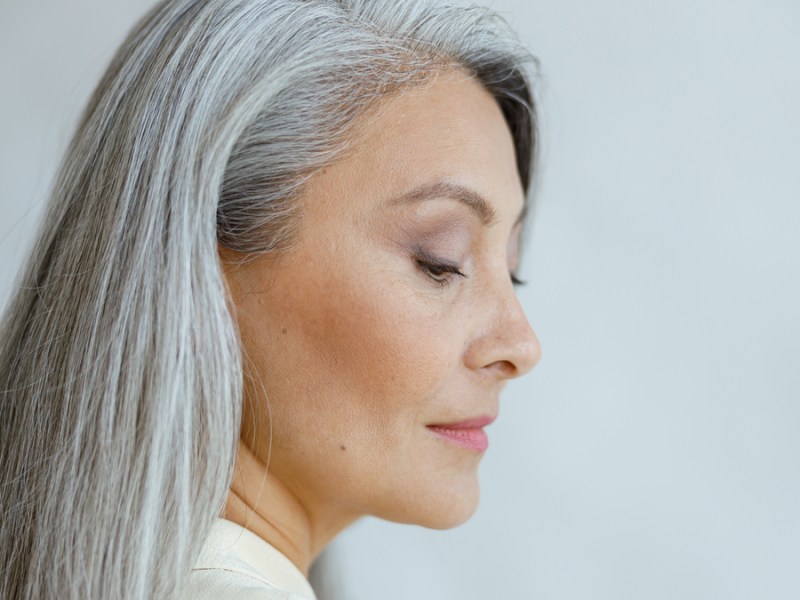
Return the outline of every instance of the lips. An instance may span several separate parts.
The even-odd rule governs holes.
[[[488,448],[488,438],[483,428],[493,422],[495,418],[490,416],[482,416],[458,422],[442,424],[431,424],[426,427],[441,438],[446,440],[456,445],[481,452]]]

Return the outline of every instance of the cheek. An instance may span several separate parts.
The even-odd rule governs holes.
[[[291,481],[296,492],[328,500],[337,499],[363,514],[379,514],[391,519],[414,521],[447,495],[441,489],[443,468],[464,472],[463,458],[454,461],[452,451],[440,452],[440,445],[430,441],[423,425],[443,415],[441,408],[457,397],[464,321],[446,307],[438,290],[426,290],[408,277],[372,271],[363,264],[345,266],[317,263],[313,275],[299,281],[296,268],[293,276],[280,277],[253,303],[247,328],[252,332],[246,345],[267,394],[251,388],[255,416],[256,435],[260,437],[271,431],[271,445],[264,444],[260,458],[266,462],[269,447],[270,468],[281,481]],[[471,457],[467,489],[474,487]],[[452,512],[454,503],[445,501],[443,511]],[[434,477],[429,471],[434,456],[436,465]],[[413,497],[422,504],[403,505]],[[462,489],[463,480],[453,486]]]
[[[339,413],[343,419],[362,416],[386,432],[399,417],[411,411],[419,413],[440,388],[459,354],[442,341],[454,339],[445,331],[447,323],[430,312],[430,299],[416,297],[406,288],[383,281],[379,284],[345,278],[328,281],[324,293],[317,296],[315,302],[307,298],[308,309],[296,313],[302,317],[296,324],[300,349],[314,374],[314,390],[307,390],[323,404],[317,409]]]

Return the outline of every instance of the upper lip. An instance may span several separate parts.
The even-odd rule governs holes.
[[[428,427],[436,427],[450,429],[479,429],[489,425],[497,418],[494,416],[484,415],[457,422],[445,423],[437,423],[429,424]]]

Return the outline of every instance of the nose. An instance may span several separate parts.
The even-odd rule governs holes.
[[[526,316],[517,296],[509,286],[509,290],[504,290],[502,295],[496,293],[492,302],[492,308],[484,313],[486,317],[481,326],[477,335],[470,343],[464,356],[464,361],[467,367],[473,370],[491,374],[500,379],[510,379],[518,377],[528,372],[537,364],[541,357],[541,345]]]

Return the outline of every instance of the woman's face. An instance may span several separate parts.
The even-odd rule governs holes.
[[[292,249],[281,255],[225,268],[245,352],[247,375],[243,441],[269,466],[270,477],[279,480],[309,512],[354,519],[364,514],[436,528],[456,526],[472,514],[478,501],[477,467],[484,453],[481,432],[442,430],[430,426],[493,418],[498,414],[498,395],[505,382],[530,370],[538,360],[540,348],[515,295],[510,274],[516,269],[519,223],[524,201],[511,136],[496,101],[477,83],[458,73],[444,73],[432,83],[389,100],[363,124],[351,151],[340,161],[316,174],[305,189],[298,237]]]

